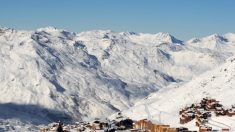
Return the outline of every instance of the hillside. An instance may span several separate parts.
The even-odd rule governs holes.
[[[172,85],[167,88],[162,89],[156,93],[154,93],[137,103],[131,108],[122,112],[127,116],[137,120],[145,118],[152,120],[158,123],[168,124],[175,127],[183,126],[191,128],[191,130],[197,130],[197,127],[195,125],[195,121],[182,125],[179,122],[180,117],[179,115],[179,111],[187,106],[189,106],[194,103],[199,103],[202,98],[209,97],[216,99],[222,103],[226,109],[231,108],[231,106],[235,104],[233,97],[235,93],[234,82],[235,84],[235,57],[230,57],[226,63],[219,67],[205,73],[195,78],[191,81],[187,83],[180,85],[176,84]],[[224,128],[222,127],[230,128],[232,131],[235,130],[235,116],[231,117],[212,117],[212,119],[209,119],[209,126],[219,129]]]
[[[118,111],[130,108],[136,102],[146,97],[150,94],[156,92],[160,94],[162,89],[172,84],[181,84],[189,81],[193,78],[224,63],[227,58],[233,55],[234,47],[233,34],[227,35],[229,38],[224,42],[218,41],[217,45],[224,45],[222,48],[231,50],[219,50],[187,43],[180,40],[167,33],[148,34],[128,32],[117,33],[109,30],[105,31],[100,30],[76,33],[50,27],[29,31],[20,31],[8,28],[0,28],[0,92],[1,114],[0,119],[7,120],[11,120],[28,124],[38,125],[53,121],[64,120],[68,121],[77,120],[90,120],[99,117],[104,117]],[[13,113],[21,113],[14,116],[5,111],[10,111]],[[203,44],[209,45],[211,41],[203,41]],[[31,115],[35,117],[34,120],[27,118]]]

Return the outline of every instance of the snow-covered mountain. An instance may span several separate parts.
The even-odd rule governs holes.
[[[235,105],[234,94],[235,96],[235,55],[234,57],[229,58],[226,63],[221,66],[216,68],[201,75],[195,78],[191,81],[180,85],[178,84],[173,84],[157,92],[150,95],[144,99],[138,102],[131,108],[127,110],[123,111],[123,114],[129,117],[137,120],[146,118],[158,123],[168,124],[174,127],[184,126],[189,128],[192,130],[199,130],[195,125],[195,121],[191,121],[191,122],[182,126],[179,122],[180,117],[179,115],[179,111],[187,106],[189,106],[194,103],[199,103],[202,98],[209,97],[213,98],[219,101],[223,104],[226,109],[231,108],[232,105]],[[216,129],[228,128],[232,131],[235,131],[235,117],[230,117],[224,116],[226,117],[214,117],[210,119],[208,125]]]
[[[193,78],[224,63],[226,59],[234,54],[234,43],[233,34],[226,35],[225,41],[215,41],[221,45],[225,45],[221,48],[230,50],[220,50],[191,43],[184,42],[167,33],[148,34],[128,32],[117,33],[109,30],[105,31],[101,30],[78,33],[69,32],[51,27],[38,29],[35,31],[22,31],[6,28],[0,28],[0,99],[1,107],[0,112],[4,114],[4,119],[16,118],[23,122],[29,122],[35,124],[53,120],[88,120],[97,117],[106,116],[118,111],[130,108],[135,102],[144,98],[150,94],[159,90],[173,83],[181,83],[189,81]],[[15,118],[6,113],[9,109],[13,112],[21,114]],[[209,39],[204,39],[202,44],[209,45],[213,42]],[[33,115],[37,120],[32,121],[28,119],[28,115]]]
[[[222,36],[221,35],[215,34],[205,37],[199,39],[197,38],[190,39],[190,40],[186,42],[189,46],[190,45],[196,46],[202,48],[206,48],[219,51],[228,51],[233,52],[233,48],[231,48],[231,46],[233,47],[234,45],[230,43],[234,43],[234,39],[235,37],[233,33],[228,33]]]
[[[121,34],[128,38],[129,38],[130,41],[135,43],[142,44],[155,44],[168,43],[183,44],[183,41],[177,39],[173,36],[168,33],[164,33],[162,32],[155,34],[137,33],[129,32],[125,32]]]

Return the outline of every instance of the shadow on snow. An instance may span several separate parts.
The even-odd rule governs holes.
[[[10,103],[6,103],[4,104],[0,104],[0,119],[5,119],[3,120],[10,119],[19,119],[21,122],[26,123],[30,123],[36,125],[40,125],[47,124],[50,122],[58,122],[59,120],[63,122],[71,122],[72,120],[71,116],[68,115],[63,112],[58,111],[45,108],[42,107],[37,105],[26,105]]]

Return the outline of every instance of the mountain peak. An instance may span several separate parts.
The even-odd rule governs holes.
[[[169,43],[174,43],[183,44],[183,41],[176,39],[175,37],[168,33],[160,32],[156,34],[155,33],[156,38],[160,40],[161,41]]]
[[[127,36],[133,35],[137,35],[140,34],[135,32],[129,31],[125,32],[122,32],[119,34]]]
[[[0,33],[4,33],[9,31],[12,32],[17,31],[15,29],[6,27],[0,27]]]
[[[228,42],[228,39],[225,37],[221,36],[218,34],[214,34],[201,38],[193,38],[187,41],[186,43],[191,44],[200,43],[212,45],[210,44],[219,44],[223,43]]]
[[[201,40],[198,38],[193,38],[191,39],[186,42],[187,43],[199,43]]]
[[[229,41],[225,38],[217,34],[212,34],[212,35],[202,38],[202,40],[207,41],[220,42],[225,42]]]
[[[49,27],[40,28],[35,31],[40,31],[38,32],[42,31],[51,32],[55,32],[60,31],[60,29],[56,29],[58,28],[51,26],[47,26]]]

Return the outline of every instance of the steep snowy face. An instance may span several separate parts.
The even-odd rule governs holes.
[[[215,34],[202,38],[202,41],[205,41],[213,43],[225,42],[229,41],[227,39],[217,34]]]
[[[155,35],[156,39],[160,41],[160,42],[169,43],[183,44],[183,41],[177,39],[168,33],[164,33],[160,32],[161,33],[158,33]]]
[[[214,34],[209,36],[198,39],[199,38],[194,38],[186,42],[186,44],[193,46],[199,47],[202,48],[206,48],[214,50],[221,51],[233,52],[234,46],[234,45],[230,43],[234,43],[233,39],[233,35],[235,34],[229,33],[223,36],[217,35],[219,34]]]
[[[156,91],[173,83],[178,83],[188,81],[192,78],[221,64],[224,63],[225,59],[234,54],[232,52],[220,51],[188,45],[184,45],[183,42],[166,33],[151,34],[131,33],[116,33],[109,30],[105,31],[99,30],[95,31],[83,32],[78,34],[58,29],[51,27],[39,29],[35,31],[17,31],[13,29],[4,28],[0,29],[0,95],[1,109],[17,109],[23,115],[18,118],[23,119],[31,114],[39,118],[50,120],[54,120],[68,118],[79,119],[90,119],[107,115],[117,111],[129,108],[137,101]],[[234,44],[230,41],[230,45]]]
[[[38,72],[37,68],[37,64],[35,60],[37,57],[37,53],[36,53],[32,44],[32,40],[30,38],[31,33],[22,31],[21,32],[11,29],[7,29],[0,37],[1,38],[0,43],[1,43],[0,56],[0,69],[1,77],[0,75],[1,89],[1,103],[7,103],[11,102],[20,103],[31,103],[31,101],[35,101],[35,103],[43,104],[47,106],[50,105],[50,100],[46,100],[46,96],[50,94],[48,88],[42,89],[44,85],[49,85],[41,76],[40,72]],[[34,99],[34,94],[38,95]]]
[[[175,82],[186,81],[190,80],[193,76],[198,75],[202,73],[207,70],[219,65],[219,64],[223,63],[226,58],[233,54],[227,51],[219,52],[212,49],[202,48],[191,45],[184,45],[176,43],[171,43],[171,41],[161,41],[164,39],[169,38],[169,34],[160,33],[153,35],[149,34],[133,33],[127,32],[121,33],[117,33],[109,31],[91,31],[78,34],[76,40],[86,45],[88,52],[96,56],[101,63],[101,65],[106,72],[111,76],[118,76],[123,79],[127,82],[133,83],[156,84],[160,87],[168,85],[170,80],[170,82]],[[159,73],[154,71],[161,71],[164,75]],[[174,37],[170,37],[171,39]]]
[[[200,39],[197,39],[195,38],[188,41],[190,43],[201,43],[199,42],[204,43],[213,43],[211,44],[220,43],[225,43],[229,41],[224,37],[221,36],[217,34],[214,34]]]
[[[1,36],[1,87],[2,95],[0,99],[2,104],[9,103],[13,103],[29,105],[38,105],[46,109],[56,110],[71,116],[76,119],[84,119],[101,116],[130,106],[129,96],[130,92],[129,93],[127,84],[118,78],[110,77],[104,73],[97,58],[87,52],[85,46],[79,42],[73,40],[74,34],[61,30],[50,28],[40,29],[34,32],[29,32],[13,31],[9,38],[7,33]],[[136,98],[142,97],[141,91],[132,92],[136,95]],[[140,96],[135,93],[140,92]],[[143,89],[143,92],[148,91]]]
[[[226,109],[231,108],[232,105],[235,105],[234,97],[235,93],[235,86],[234,88],[235,82],[235,55],[234,57],[229,58],[226,63],[219,67],[213,70],[207,72],[195,78],[191,81],[187,83],[181,84],[182,85],[176,84],[172,85],[157,92],[152,94],[141,101],[135,104],[135,106],[127,110],[123,111],[123,114],[131,118],[136,119],[142,119],[147,118],[154,121],[159,123],[168,124],[174,127],[182,126],[179,122],[179,114],[178,114],[181,109],[194,103],[199,103],[202,98],[209,97],[213,98],[219,101],[223,104]],[[227,127],[229,126],[231,130],[235,130],[234,117],[221,117],[219,118],[212,118],[208,125],[213,125],[213,121],[219,122],[219,126],[211,126],[220,129],[223,127]],[[193,121],[192,122],[183,126],[185,126],[197,130]]]
[[[153,44],[170,43],[179,44],[183,44],[183,41],[177,39],[168,33],[164,33],[162,32],[155,34],[136,33],[130,32],[125,32],[120,34],[125,37],[125,38],[134,43],[147,45],[149,44]]]

